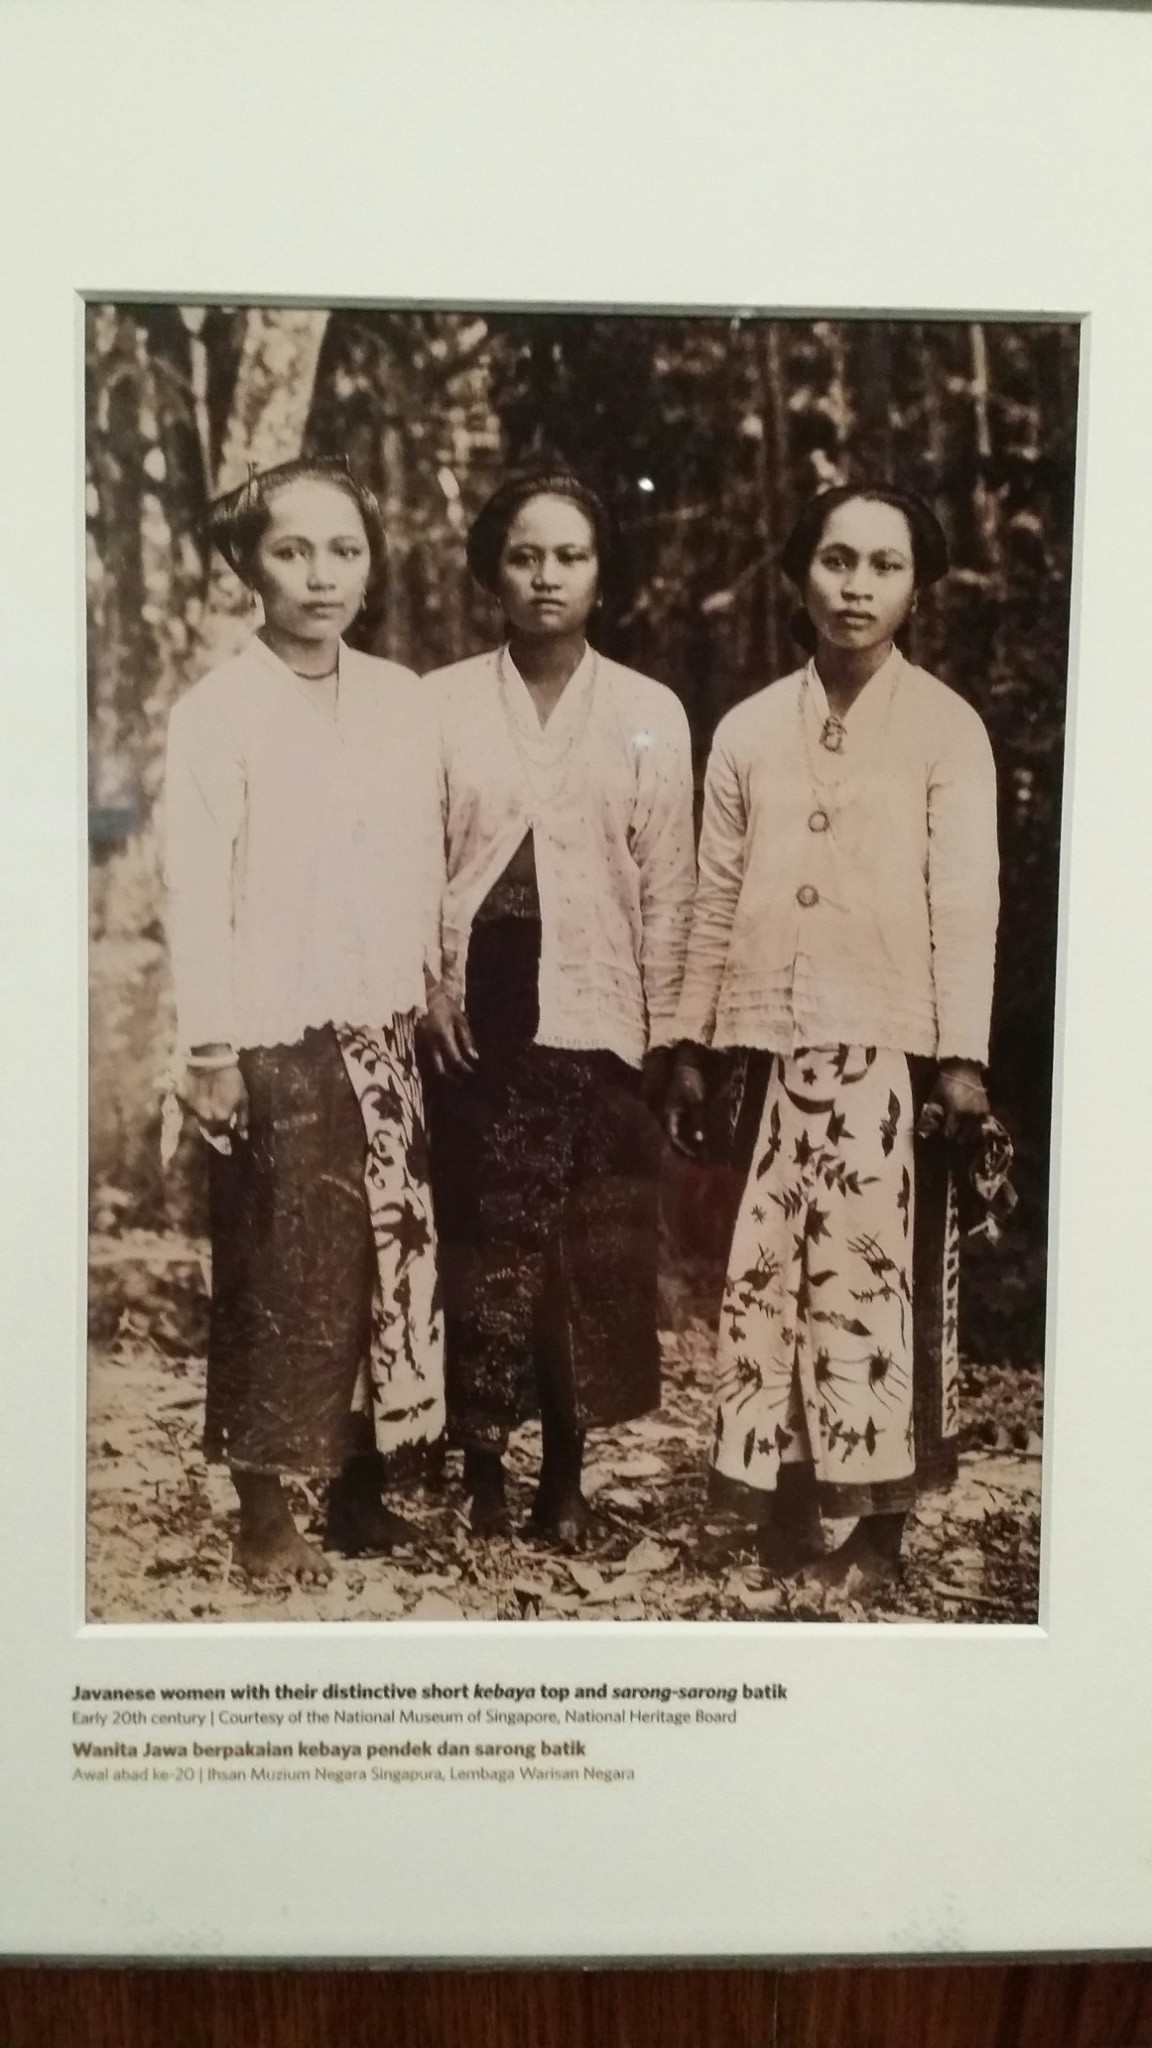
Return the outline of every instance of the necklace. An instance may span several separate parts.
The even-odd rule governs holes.
[[[332,668],[319,675],[297,669],[287,658],[286,653],[281,652],[266,639],[263,634],[258,632],[254,637],[257,643],[264,648],[273,659],[281,664],[300,680],[306,682],[323,682],[331,680],[339,675],[341,643],[337,643],[335,658]]]
[[[830,772],[831,761],[819,762],[813,748],[808,706],[811,701],[816,717],[819,713],[811,686],[811,663],[806,670],[797,700],[813,807],[808,819],[809,830],[816,834],[834,833],[834,814],[849,774],[849,765],[845,758],[849,731],[844,720],[830,712],[821,725],[818,742],[825,753],[838,763],[840,773]],[[891,718],[899,677],[899,669],[895,665],[890,679],[880,733],[882,738]]]
[[[560,794],[570,759],[589,724],[599,671],[599,656],[592,650],[587,680],[584,686],[584,703],[559,741],[549,730],[560,713],[562,700],[557,704],[546,725],[530,735],[516,716],[510,693],[510,681],[506,668],[507,646],[502,644],[497,654],[496,669],[500,699],[507,727],[521,764],[529,794],[529,826],[534,827],[540,814]],[[564,689],[571,688],[577,670]]]
[[[340,664],[338,656],[336,665],[322,674],[316,675],[294,669],[292,673],[305,684],[308,696],[314,710],[334,728],[339,729],[340,681]]]

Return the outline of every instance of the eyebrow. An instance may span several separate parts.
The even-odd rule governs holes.
[[[282,544],[286,542],[300,542],[312,544],[309,536],[288,531],[269,536],[271,544]],[[352,530],[326,536],[330,541],[345,540],[360,542],[366,540],[366,536]]]
[[[895,555],[907,560],[912,560],[912,552],[901,543],[884,543],[868,548],[861,549],[846,541],[838,540],[824,540],[819,545],[818,552],[839,550],[854,555],[866,554],[879,555]]]
[[[556,551],[566,548],[575,548],[589,550],[596,544],[590,539],[565,538],[549,543],[527,540],[507,540],[505,545],[513,549],[524,549],[536,552],[545,552],[550,547]]]

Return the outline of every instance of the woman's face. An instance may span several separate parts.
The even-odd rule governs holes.
[[[912,535],[906,514],[887,503],[852,498],[830,514],[812,559],[803,595],[806,608],[820,639],[839,649],[867,650],[892,639],[909,614],[915,590]]]
[[[599,569],[594,530],[586,514],[568,498],[539,494],[522,505],[506,535],[497,571],[497,594],[510,629],[529,637],[551,637],[583,631],[597,597]]]
[[[266,625],[289,638],[305,642],[330,640],[342,633],[357,614],[363,599],[371,567],[368,539],[358,507],[343,489],[318,479],[301,478],[280,488],[270,500],[268,522],[252,563],[252,581],[263,603]]]

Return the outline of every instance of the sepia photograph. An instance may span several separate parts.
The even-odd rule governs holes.
[[[84,308],[89,784],[89,1310],[86,1619],[95,1623],[488,1621],[1036,1623],[1039,1611],[1051,1146],[1080,345],[1076,321],[493,307],[90,300]]]
[[[1152,1433],[1144,1179],[1132,1100],[1151,1023],[1134,941],[1150,890],[1145,782],[1152,715],[1138,636],[1152,278],[1131,261],[1147,191],[1147,36],[1130,10],[861,0],[500,5],[508,34],[468,2],[204,0],[198,17],[121,0],[119,35],[75,0],[0,13],[8,107],[0,152],[21,205],[2,211],[0,597],[5,1189],[0,1613],[3,1794],[22,1879],[0,1889],[0,1951],[13,1961],[193,1973],[559,1977],[698,1967],[789,1982],[822,1964],[1139,1953],[1150,1918],[1141,1560]],[[897,28],[900,82],[879,120],[876,88]]]

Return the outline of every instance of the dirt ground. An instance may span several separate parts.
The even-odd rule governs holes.
[[[1005,1366],[966,1367],[962,1385],[961,1477],[951,1490],[923,1494],[908,1532],[902,1581],[863,1603],[857,1576],[835,1591],[772,1576],[746,1541],[707,1506],[704,1448],[711,1418],[712,1332],[704,1318],[683,1312],[664,1337],[664,1402],[658,1413],[590,1439],[586,1489],[597,1513],[592,1541],[580,1557],[562,1557],[524,1535],[477,1545],[469,1536],[456,1454],[439,1475],[409,1473],[398,1505],[421,1532],[418,1546],[387,1560],[340,1560],[327,1588],[254,1587],[232,1566],[233,1496],[226,1471],[205,1465],[198,1443],[203,1410],[205,1251],[195,1239],[114,1228],[94,1235],[91,1248],[88,1612],[92,1621],[661,1620],[907,1620],[1028,1622],[1038,1615],[1041,1382],[1039,1371]],[[527,1425],[514,1440],[509,1461],[516,1526],[526,1517],[538,1459],[538,1429]],[[302,1484],[293,1503],[304,1526],[319,1529],[323,1502]]]

